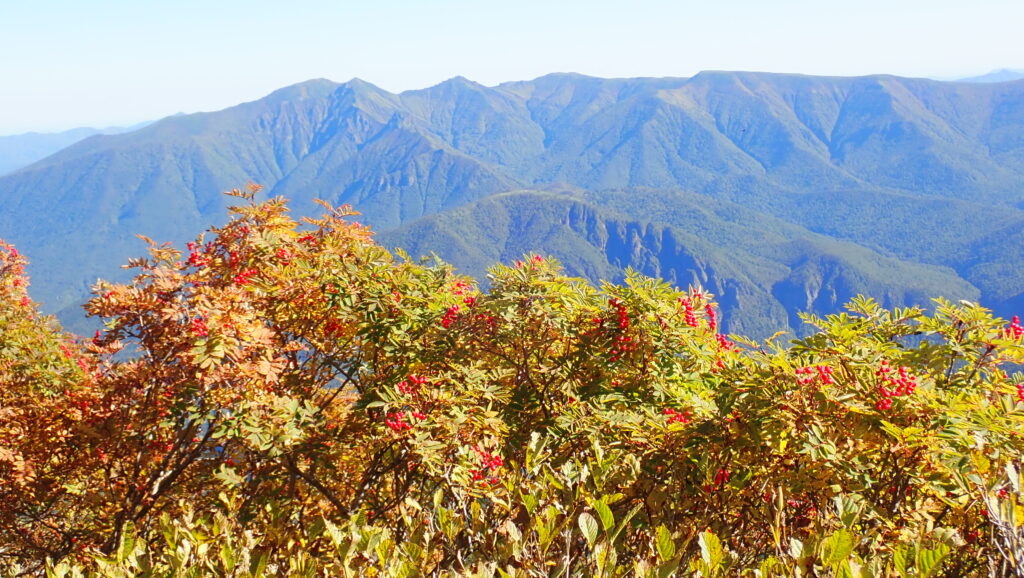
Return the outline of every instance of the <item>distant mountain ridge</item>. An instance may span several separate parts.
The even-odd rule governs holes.
[[[88,127],[82,127],[54,133],[46,133],[30,132],[16,135],[0,136],[0,175],[6,174],[45,158],[74,143],[97,134],[117,134],[137,129],[150,123],[146,122],[126,127],[109,127],[100,129]]]
[[[1024,70],[1008,69],[999,69],[983,75],[959,79],[962,82],[986,83],[1001,82],[1009,82],[1024,79]]]
[[[470,272],[480,273],[484,264],[523,251],[551,252],[566,262],[571,272],[596,278],[619,276],[627,265],[683,284],[697,280],[721,294],[728,318],[751,334],[779,321],[796,324],[796,310],[834,311],[847,296],[865,291],[892,305],[920,302],[930,295],[978,299],[1000,311],[1024,301],[1024,273],[1019,272],[1024,201],[1024,83],[951,83],[889,76],[831,77],[735,72],[703,72],[691,78],[604,79],[561,73],[489,88],[460,77],[429,88],[394,94],[357,79],[341,84],[319,79],[284,88],[261,99],[221,111],[168,118],[130,134],[92,137],[0,180],[0,198],[11,209],[0,214],[0,236],[16,242],[34,259],[37,296],[70,319],[87,285],[141,250],[134,233],[180,243],[222,217],[227,201],[219,192],[251,180],[266,185],[269,194],[289,197],[297,214],[317,213],[313,198],[354,205],[386,244],[407,246],[416,254],[432,251]]]

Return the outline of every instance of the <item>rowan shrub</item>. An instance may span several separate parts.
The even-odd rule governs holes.
[[[24,299],[23,260],[7,245],[0,250],[0,416],[0,568],[9,573],[115,576],[229,575],[720,576],[914,576],[1021,575],[1021,510],[1022,332],[975,304],[937,301],[934,310],[881,308],[869,298],[857,298],[842,315],[804,319],[818,331],[803,340],[756,342],[720,333],[714,297],[698,287],[683,290],[631,273],[623,284],[595,286],[565,275],[555,260],[536,255],[491,270],[486,291],[438,261],[417,262],[379,247],[347,208],[331,208],[319,219],[295,222],[282,198],[256,203],[254,186],[241,192],[230,222],[201,236],[184,251],[151,242],[149,256],[130,262],[137,274],[129,284],[98,284],[86,310],[105,324],[95,338],[73,342]]]

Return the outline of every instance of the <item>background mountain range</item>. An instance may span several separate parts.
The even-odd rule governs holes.
[[[760,336],[797,323],[796,311],[832,312],[857,293],[870,294],[889,306],[927,302],[931,296],[978,300],[1005,316],[1024,305],[1024,180],[1024,82],[949,82],[882,76],[848,78],[736,72],[705,72],[690,78],[602,79],[563,73],[489,88],[458,77],[427,89],[392,94],[358,79],[341,84],[319,79],[281,89],[262,99],[217,112],[171,117],[125,134],[92,136],[0,179],[0,237],[12,241],[33,259],[34,295],[72,327],[82,327],[78,306],[96,276],[114,277],[127,258],[144,251],[135,233],[181,244],[212,223],[223,221],[227,198],[219,193],[252,180],[292,200],[296,214],[316,214],[315,198],[355,205],[383,243],[419,255],[433,252],[478,277],[488,265],[532,251],[556,255],[574,275],[616,280],[627,266],[681,285],[699,282],[720,297],[728,330]]]
[[[150,123],[145,122],[127,127],[109,127],[101,129],[86,127],[77,128],[55,133],[43,133],[33,132],[15,135],[0,136],[0,175],[6,174],[42,159],[70,145],[97,134],[117,134],[136,130]]]
[[[1012,69],[1008,69],[1004,68],[995,70],[983,75],[965,78],[959,80],[963,82],[982,82],[982,83],[1015,81],[1024,78],[1024,70]]]

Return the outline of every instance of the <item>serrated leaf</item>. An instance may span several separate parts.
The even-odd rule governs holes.
[[[719,538],[714,534],[708,531],[700,533],[699,544],[701,551],[701,558],[708,566],[710,570],[714,571],[719,567],[723,559],[724,552]]]
[[[919,576],[926,578],[934,575],[941,569],[943,561],[950,551],[950,547],[944,544],[938,544],[935,549],[921,550],[918,552],[916,564]]]
[[[844,561],[845,561],[853,550],[856,542],[852,533],[846,529],[842,529],[837,531],[827,538],[822,544],[822,560],[825,564],[835,568]]]
[[[905,578],[908,576],[910,569],[909,564],[912,560],[913,557],[908,547],[904,546],[898,546],[893,555],[893,559],[894,569],[901,578]]]

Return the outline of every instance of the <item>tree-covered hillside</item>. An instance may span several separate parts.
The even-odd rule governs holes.
[[[460,236],[466,229],[445,224],[508,200],[483,201],[492,195],[520,191],[573,192],[576,200],[614,218],[616,226],[671,229],[682,253],[710,263],[712,254],[737,256],[745,266],[717,266],[722,300],[737,302],[741,316],[765,327],[796,316],[795,306],[833,313],[846,295],[872,287],[898,305],[944,278],[941,294],[980,300],[1006,315],[1024,298],[1024,282],[1014,241],[1024,223],[1024,82],[951,83],[883,76],[848,78],[707,71],[687,79],[600,79],[562,73],[488,88],[459,77],[427,89],[392,94],[357,79],[340,85],[323,79],[282,89],[264,98],[222,111],[169,118],[128,135],[94,137],[0,180],[0,233],[34,256],[39,293],[47,308],[74,324],[88,284],[138,250],[135,232],[145,231],[156,239],[182,242],[223,213],[220,191],[250,179],[292,199],[299,214],[312,213],[314,197],[354,205],[381,234],[414,246],[404,231],[437,227]],[[627,264],[646,271],[665,269],[687,279],[705,275],[697,269],[644,256],[661,252],[654,246],[629,251],[628,259],[567,225],[531,250],[557,252],[577,275],[602,271],[619,280]],[[483,254],[500,255],[505,248],[478,246],[481,238],[530,235],[521,231],[483,231],[493,223],[480,222],[474,237],[452,238],[429,248],[455,264],[478,272]],[[714,236],[714,248],[702,243],[689,211],[695,203],[718,215],[742,215],[749,236]],[[558,224],[559,203],[534,196],[543,220]],[[753,260],[766,272],[733,276]],[[825,298],[793,287],[824,287]],[[638,235],[640,244],[656,238]]]

